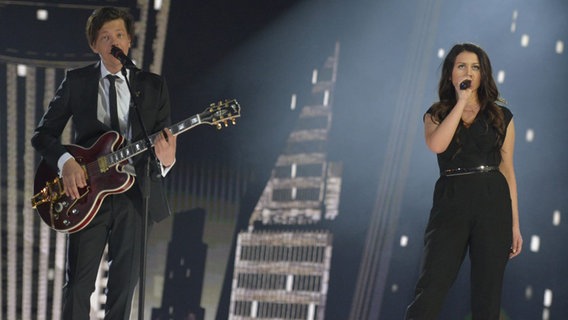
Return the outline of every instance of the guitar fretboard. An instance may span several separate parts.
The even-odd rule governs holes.
[[[133,143],[114,152],[108,154],[104,156],[106,161],[106,167],[109,168],[119,163],[137,155],[147,150],[148,148],[145,140],[140,140]],[[171,131],[174,136],[184,132],[202,123],[199,115],[195,115],[191,117],[176,124],[172,126],[168,127]],[[162,132],[158,132],[149,136],[151,143],[152,147],[154,139]]]
[[[206,124],[216,125],[220,130],[222,122],[226,127],[229,120],[234,123],[234,119],[240,116],[240,106],[236,100],[229,100],[221,101],[217,104],[212,104],[204,111],[169,127],[173,135],[177,135],[201,124]],[[150,146],[148,146],[145,140],[140,140],[97,159],[98,166],[100,171],[104,172],[110,168],[124,161],[145,151],[154,145],[153,142],[161,132],[157,132],[150,136]]]

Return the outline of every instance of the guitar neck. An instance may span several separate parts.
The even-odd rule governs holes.
[[[175,136],[193,128],[201,124],[206,124],[215,125],[219,130],[223,123],[226,127],[229,120],[234,124],[234,119],[240,116],[240,106],[236,99],[221,101],[216,104],[212,104],[201,113],[195,115],[169,127],[173,135]],[[150,147],[154,146],[153,142],[161,132],[157,132],[150,136],[150,146],[148,146],[145,140],[140,140],[116,151],[108,154],[98,159],[99,167],[103,172],[109,168],[118,164],[145,151]]]
[[[142,139],[120,149],[114,152],[108,154],[103,157],[105,159],[99,159],[99,163],[104,163],[107,164],[101,167],[109,168],[142,153],[148,149],[146,141]],[[199,114],[198,114],[184,120],[168,127],[174,136],[176,136],[197,126],[203,123],[200,118]],[[150,147],[154,147],[154,141],[158,135],[162,134],[161,131],[148,136],[151,144]]]

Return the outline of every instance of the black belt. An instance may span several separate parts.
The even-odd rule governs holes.
[[[487,166],[483,165],[481,166],[470,168],[461,168],[447,169],[440,172],[441,176],[451,176],[464,175],[477,173],[481,173],[493,171],[498,171],[500,167],[496,166]]]

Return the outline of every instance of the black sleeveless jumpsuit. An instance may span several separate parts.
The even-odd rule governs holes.
[[[455,279],[468,250],[471,263],[471,307],[474,320],[488,320],[499,319],[503,275],[512,243],[512,212],[509,188],[506,180],[499,170],[454,176],[441,176],[436,182],[433,199],[433,204],[425,233],[423,254],[421,268],[413,302],[408,306],[406,318],[415,320],[436,319],[448,291]],[[440,170],[485,166],[499,166],[501,159],[500,151],[495,149],[494,145],[496,134],[492,126],[487,124],[486,116],[481,112],[469,128],[460,125],[448,149],[437,156]],[[502,107],[506,127],[510,122],[513,114],[506,107]]]

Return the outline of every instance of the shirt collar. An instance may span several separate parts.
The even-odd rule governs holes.
[[[107,69],[102,61],[101,60],[100,67],[101,75],[101,79],[103,79],[108,75],[112,73]],[[114,75],[118,77],[122,80],[124,80],[124,75],[121,73],[123,72],[119,72],[115,74]],[[130,70],[126,68],[127,76],[129,76]]]

